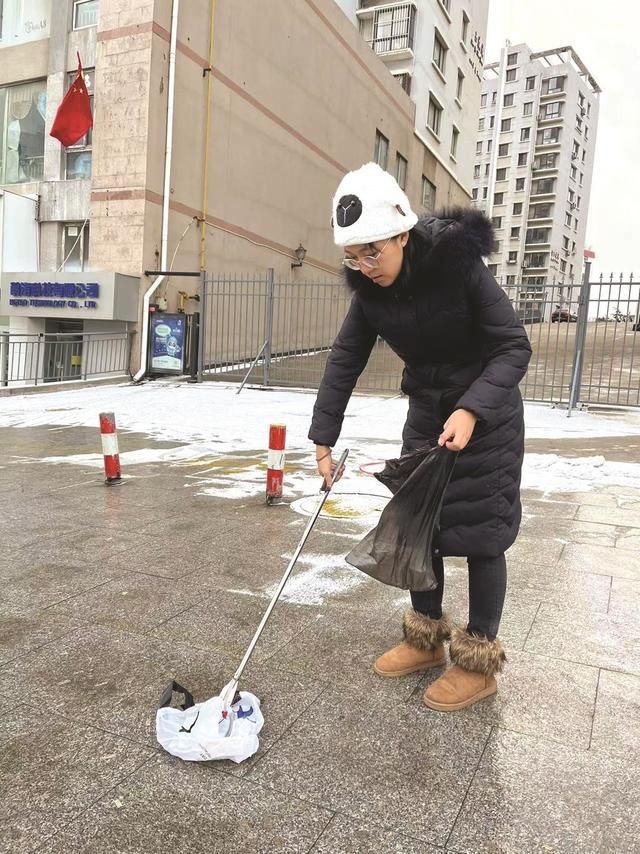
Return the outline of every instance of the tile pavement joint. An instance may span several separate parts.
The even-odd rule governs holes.
[[[35,852],[44,850],[44,846],[48,846],[53,841],[60,831],[65,829],[76,821],[83,815],[87,813],[93,806],[102,800],[109,797],[110,794],[114,792],[125,782],[155,758],[155,753],[153,753],[129,773],[124,776],[111,787],[94,799],[62,826],[53,834],[45,839],[41,845],[34,849]]]
[[[595,695],[594,699],[593,712],[591,719],[591,724],[590,729],[588,750],[591,750],[591,747],[593,735],[593,731],[597,709],[597,705],[599,688],[601,674],[601,670],[599,667],[598,672]]]
[[[337,816],[337,812],[334,811],[324,827],[316,838],[312,844],[303,854],[310,854],[316,847],[318,843],[329,827]]]
[[[533,618],[525,639],[521,648],[522,652],[526,650],[526,645],[543,603],[544,602],[540,601],[536,610],[536,612]]]
[[[454,831],[456,825],[468,796],[486,751],[495,729],[494,726],[491,726],[484,745],[477,763],[463,797],[459,808],[446,839],[444,843],[445,850]]]
[[[610,582],[608,596],[608,601],[607,606],[606,613],[609,614],[610,608],[613,580],[613,576],[610,576]]]

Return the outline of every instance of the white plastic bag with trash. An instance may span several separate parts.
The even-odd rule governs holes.
[[[227,708],[220,697],[214,697],[202,703],[194,703],[192,694],[173,681],[162,696],[156,718],[156,731],[158,743],[169,753],[187,761],[229,760],[238,763],[251,756],[259,749],[258,735],[264,723],[258,698],[249,692],[239,692],[239,699]],[[169,706],[174,692],[184,694],[185,701],[180,708],[173,708]]]

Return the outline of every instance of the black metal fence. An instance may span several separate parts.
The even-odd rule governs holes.
[[[115,375],[126,375],[130,369],[132,332],[61,334],[27,334],[0,332],[0,387],[25,386],[67,381],[93,379]]]
[[[639,330],[640,282],[612,278],[579,284],[511,284],[503,286],[528,332],[534,355],[521,387],[525,399],[574,406],[582,403],[640,406],[640,334]],[[271,271],[265,276],[229,275],[206,278],[202,303],[202,378],[284,386],[318,387],[330,349],[352,297],[339,281],[276,282]],[[399,393],[402,363],[383,341],[378,340],[357,389],[366,392]]]

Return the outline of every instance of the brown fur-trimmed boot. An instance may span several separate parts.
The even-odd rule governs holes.
[[[386,677],[398,677],[444,665],[446,658],[443,642],[450,637],[451,629],[450,623],[445,615],[439,620],[433,619],[410,608],[405,614],[403,620],[403,632],[405,640],[378,658],[373,667],[378,675]]]
[[[454,628],[451,637],[450,648],[451,668],[427,688],[423,696],[423,701],[429,708],[439,711],[453,711],[462,709],[490,696],[496,692],[497,688],[495,674],[501,671],[506,657],[501,643],[497,638],[492,641],[486,638],[474,636],[459,628]]]

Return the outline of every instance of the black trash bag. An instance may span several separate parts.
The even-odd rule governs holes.
[[[437,586],[431,560],[434,537],[437,531],[445,491],[450,480],[457,454],[437,445],[387,461],[383,471],[374,476],[395,494],[382,513],[378,524],[345,558],[349,564],[382,582],[403,589],[427,592]]]

